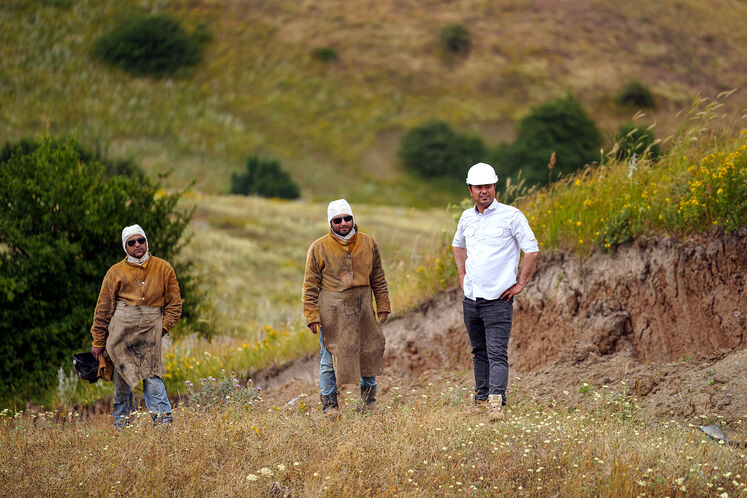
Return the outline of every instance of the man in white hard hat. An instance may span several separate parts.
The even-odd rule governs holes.
[[[116,428],[126,426],[133,409],[133,389],[142,379],[144,400],[155,423],[170,423],[172,408],[162,379],[166,372],[161,357],[161,339],[177,322],[181,315],[182,305],[179,286],[173,268],[167,261],[151,255],[148,241],[144,230],[137,224],[122,229],[122,245],[127,257],[111,267],[105,275],[96,306],[91,333],[93,338],[91,352],[97,359],[103,354],[109,355],[114,365],[113,379],[113,417]]]
[[[506,402],[506,391],[508,380],[508,365],[507,352],[513,317],[513,298],[526,287],[534,271],[538,254],[538,244],[525,216],[519,209],[495,201],[498,178],[492,166],[479,162],[470,168],[467,178],[468,191],[476,205],[462,213],[452,244],[453,252],[461,286],[464,293],[463,307],[464,319],[472,350],[475,381],[474,402],[468,411],[475,414],[487,411],[489,420],[494,421],[504,418],[502,409]],[[521,272],[518,268],[521,250],[524,254]]]
[[[381,371],[385,340],[376,317],[384,324],[391,309],[385,277],[377,244],[369,235],[359,232],[349,203],[343,198],[330,203],[327,210],[329,232],[314,242],[308,250],[303,288],[303,307],[308,327],[315,334],[319,334],[321,350],[320,373],[320,396],[324,413],[333,416],[338,411],[337,386],[361,382],[361,408],[371,407],[376,398],[376,377]],[[376,302],[376,315],[373,306],[373,298]]]

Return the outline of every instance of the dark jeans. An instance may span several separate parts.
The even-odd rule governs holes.
[[[465,297],[463,301],[464,320],[472,348],[476,399],[481,400],[488,400],[488,395],[501,394],[505,406],[509,369],[507,358],[507,351],[512,324],[513,310],[513,300],[487,300],[480,298],[473,300]]]

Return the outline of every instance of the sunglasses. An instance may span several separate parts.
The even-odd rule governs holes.
[[[345,215],[347,216],[334,218],[332,220],[333,225],[334,224],[339,224],[344,220],[345,222],[349,222],[354,218],[350,215]]]
[[[132,239],[127,241],[127,245],[130,247],[132,247],[134,246],[136,242],[141,245],[143,245],[146,241],[147,240],[143,237],[140,237],[136,239]]]

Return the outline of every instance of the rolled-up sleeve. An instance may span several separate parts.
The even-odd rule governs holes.
[[[525,215],[521,211],[517,211],[513,218],[511,228],[514,236],[518,243],[520,249],[525,253],[531,253],[539,251],[538,243],[534,234],[530,227]]]
[[[452,246],[455,247],[466,248],[464,233],[464,224],[463,222],[464,218],[464,214],[460,218],[452,243]]]

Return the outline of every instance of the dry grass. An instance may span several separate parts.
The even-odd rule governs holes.
[[[373,414],[353,414],[348,403],[337,422],[325,420],[309,396],[289,406],[273,407],[266,403],[244,409],[221,409],[207,412],[183,407],[175,410],[175,424],[167,429],[151,427],[149,416],[142,413],[131,428],[115,433],[108,416],[81,417],[74,411],[0,417],[0,473],[7,496],[90,494],[95,495],[160,496],[164,495],[235,496],[281,495],[296,496],[404,495],[607,496],[739,496],[746,492],[747,472],[745,450],[717,444],[692,427],[666,421],[653,425],[642,422],[633,400],[625,396],[621,386],[613,386],[578,406],[568,405],[562,398],[547,405],[537,404],[516,379],[512,385],[513,400],[502,423],[490,424],[480,417],[465,417],[467,383],[465,377],[442,372],[411,390],[409,385],[394,386]]]

